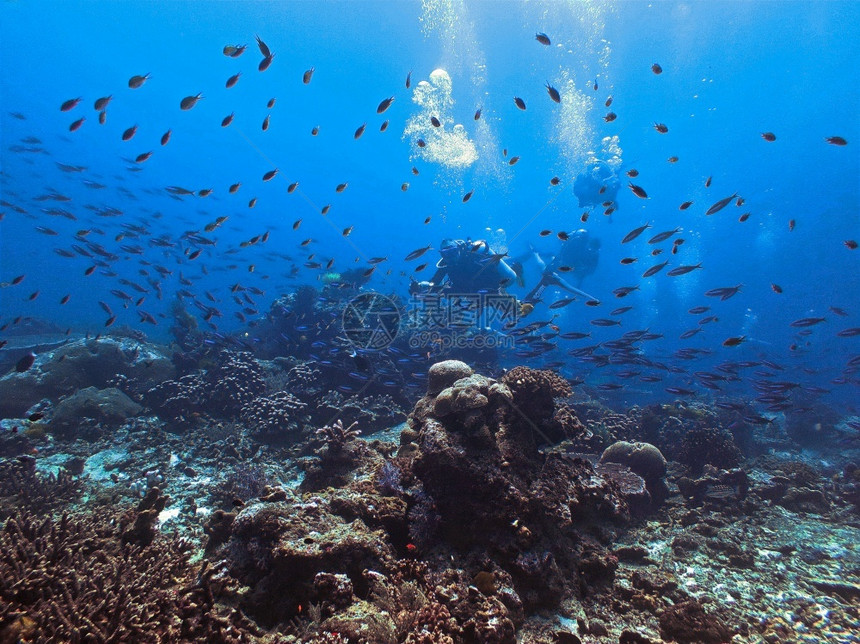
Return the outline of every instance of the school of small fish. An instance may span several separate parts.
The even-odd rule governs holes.
[[[143,189],[148,197],[167,197],[199,209],[208,218],[177,236],[157,232],[160,213],[136,204],[130,209],[145,214],[130,221],[125,211],[142,197],[121,185],[115,188],[124,202],[113,206],[96,198],[84,204],[49,186],[39,195],[22,195],[7,186],[0,204],[4,212],[32,219],[34,231],[59,242],[51,251],[68,261],[69,276],[90,279],[95,275],[114,281],[97,305],[105,315],[104,328],[113,325],[125,309],[135,314],[137,324],[159,325],[167,314],[147,312],[147,302],[180,297],[216,337],[227,338],[221,303],[229,297],[234,318],[249,328],[267,310],[265,282],[276,276],[258,271],[245,249],[264,246],[276,234],[282,247],[292,244],[296,252],[266,251],[262,258],[287,266],[286,281],[298,284],[310,272],[318,279],[327,272],[349,269],[346,261],[326,254],[323,240],[304,237],[299,231],[303,218],[294,219],[289,232],[262,225],[237,244],[216,250],[219,230],[237,209],[234,205],[225,213],[223,202],[215,209],[202,205],[208,196],[247,194],[246,209],[254,209],[258,202],[253,183],[237,181],[229,185],[188,187],[177,185]],[[725,332],[714,346],[680,349],[663,359],[648,356],[642,344],[664,337],[651,329],[630,330],[581,348],[568,345],[591,337],[591,331],[561,329],[555,318],[580,298],[567,296],[546,304],[553,318],[506,327],[503,331],[517,342],[513,355],[520,361],[536,360],[539,366],[563,366],[565,361],[546,362],[563,352],[592,369],[611,367],[612,375],[596,388],[607,393],[636,378],[645,384],[671,380],[664,391],[676,396],[692,396],[707,390],[715,392],[734,391],[732,384],[746,379],[759,395],[756,400],[768,412],[799,408],[791,392],[821,395],[828,390],[782,377],[788,367],[769,359],[735,360],[728,351],[750,340],[736,329]],[[69,115],[67,130],[84,144],[90,127],[118,127],[118,139],[138,148],[124,159],[127,173],[141,172],[144,163],[164,152],[181,130],[173,115],[163,115],[161,126],[108,123],[112,105],[127,100],[127,92],[145,92],[155,81],[149,72],[130,74],[126,87],[108,88],[101,96],[60,98],[57,109]],[[729,188],[699,207],[693,200],[678,200],[685,223],[647,237],[648,255],[644,258],[632,253],[620,263],[632,267],[631,280],[681,278],[690,272],[707,270],[703,263],[684,263],[675,259],[686,239],[693,238],[698,217],[711,217],[745,204],[745,198]],[[860,337],[860,328],[838,326],[838,320],[854,314],[834,305],[827,315],[813,315],[790,322],[796,336],[788,352],[801,351],[805,337],[821,326],[840,339]],[[697,324],[679,335],[680,341],[697,337],[706,325],[719,324],[719,303],[744,293],[744,284],[714,287],[700,294],[714,303],[688,309]],[[276,54],[259,35],[254,38],[261,58],[250,68],[225,75],[224,89],[239,94],[248,74],[265,73],[276,61]],[[373,134],[372,117],[397,112],[395,103],[409,99],[392,88],[356,122],[352,140]],[[22,274],[2,278],[3,295],[31,301],[40,297],[37,275]],[[89,175],[87,166],[55,162],[62,176],[78,178],[96,196],[108,187],[103,178]],[[858,385],[860,354],[846,353],[843,373],[830,379],[833,386]],[[301,193],[299,178],[273,167],[253,181],[261,183],[284,181],[285,194]],[[622,316],[635,307],[623,306],[585,322],[591,326],[610,330],[622,326]],[[645,173],[632,168],[626,171],[629,192],[644,203],[650,199]],[[8,148],[16,154],[50,154],[40,139],[30,136]],[[224,293],[196,286],[212,270],[243,276],[224,280]],[[363,278],[370,279],[389,256],[364,258],[358,250],[355,259]],[[174,109],[190,113],[207,95],[192,87],[185,96],[177,97]],[[733,399],[719,403],[743,413],[747,422],[762,423],[768,420]],[[631,244],[654,225],[650,220],[631,228],[616,243]],[[265,133],[281,115],[271,97],[259,127]],[[435,248],[432,242],[396,256],[407,262],[418,260]],[[605,123],[615,123],[621,109],[610,95],[600,101],[611,110],[601,117]],[[227,44],[220,53],[232,62],[242,58],[249,46]],[[660,245],[671,240],[668,258],[637,270],[631,266],[664,253]],[[332,196],[355,190],[354,182],[347,176],[331,185]],[[310,86],[317,71],[313,66],[296,75],[296,86]],[[563,94],[547,80],[543,86],[551,103],[562,104]],[[653,62],[649,70],[663,82],[670,82],[672,72]],[[508,98],[520,112],[528,112],[525,90]],[[623,298],[640,289],[637,282],[610,291],[615,298]],[[829,252],[851,252],[859,248],[856,239],[847,239]],[[538,237],[556,236],[562,243],[569,238],[570,231],[542,229]],[[685,365],[707,357],[718,362],[712,368],[696,370]],[[360,222],[334,227],[334,234],[347,239]],[[839,148],[849,145],[844,137],[828,134],[822,142]],[[44,302],[45,308],[64,306],[76,296],[72,289],[56,302]],[[655,121],[647,127],[668,138],[672,131],[667,124]],[[36,357],[29,353],[16,364],[17,371],[27,371]],[[775,132],[760,132],[762,145],[779,143]],[[220,120],[220,128],[233,127],[238,114],[231,112]],[[511,167],[527,157],[504,152],[504,162]],[[605,217],[615,213],[619,204],[608,200],[601,205]],[[337,201],[312,208],[320,216],[327,216]],[[533,36],[540,45],[552,47],[552,39],[543,32]],[[428,117],[432,128],[447,127],[440,114]],[[573,180],[552,175],[549,185],[562,187]],[[0,334],[22,320],[16,318],[2,320]],[[459,199],[467,204],[477,189],[469,188]],[[90,106],[98,115],[92,124],[83,112]],[[431,262],[416,263],[412,273],[422,273]],[[413,74],[409,70],[402,89],[410,90]],[[754,215],[746,211],[736,219],[741,225]],[[783,294],[783,287],[772,281],[772,294]],[[584,300],[588,307],[602,306],[600,299]],[[135,266],[139,278],[129,278],[128,265]],[[474,121],[482,119],[482,106],[475,107]],[[309,134],[316,137],[325,124],[314,126]],[[576,272],[576,266],[561,266],[559,272]],[[387,119],[377,129],[382,134],[390,127]],[[413,165],[411,174],[419,181],[420,170]],[[25,121],[26,115],[12,111],[12,117]],[[590,213],[585,211],[578,220],[586,223]],[[427,142],[417,138],[415,145],[422,149]],[[786,226],[793,231],[797,222],[792,218]],[[411,183],[398,181],[404,193]],[[670,156],[667,162],[676,164],[680,157]],[[702,184],[711,189],[710,176]],[[591,90],[600,92],[596,79]],[[395,277],[409,277],[404,270]]]

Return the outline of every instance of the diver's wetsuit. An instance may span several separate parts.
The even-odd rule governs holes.
[[[503,282],[509,280],[511,284],[516,278],[516,274],[499,254],[492,254],[486,241],[445,240],[440,251],[442,257],[437,264],[437,270],[431,279],[430,292],[438,292],[445,288],[453,293],[469,294],[499,293]]]

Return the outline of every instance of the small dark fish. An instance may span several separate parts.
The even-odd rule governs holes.
[[[706,179],[705,186],[707,188],[709,188],[711,185],[712,181],[712,177],[710,176]]]
[[[621,244],[627,243],[633,240],[639,236],[643,232],[647,229],[651,228],[650,222],[646,224],[635,229],[629,232],[622,240]]]
[[[833,313],[842,317],[848,317],[848,312],[844,311],[844,310],[838,307],[831,306],[830,305],[829,310],[833,312]]]
[[[106,320],[104,324],[105,327],[109,327],[116,321],[116,317],[117,316],[113,315]]]
[[[271,52],[269,48],[266,44],[259,36],[255,35],[256,41],[259,49],[261,53],[265,58],[271,56]]]
[[[312,67],[308,69],[303,73],[302,80],[303,84],[308,84],[311,82],[315,69],[316,68]]]
[[[336,193],[343,193],[348,186],[348,183],[341,183],[336,186]]]
[[[201,251],[200,249],[196,249],[189,254],[188,257],[189,260],[193,260],[197,258],[200,255]]]
[[[551,178],[550,183],[551,185],[555,186],[559,185],[560,181],[560,178],[557,176],[555,176]]]
[[[322,207],[320,211],[322,215],[327,215],[330,210],[331,205],[330,204],[326,204],[326,205]]]
[[[142,153],[138,155],[135,159],[135,163],[142,163],[146,161],[151,157],[152,153],[152,151],[147,151],[149,152]]]
[[[659,243],[682,231],[682,228],[678,227],[673,230],[669,231],[665,231],[658,234],[648,240],[649,244]]]
[[[391,105],[394,101],[396,97],[392,96],[382,100],[377,107],[376,114],[381,114],[385,112]]]
[[[288,186],[287,191],[288,194],[293,193],[297,188],[299,184],[299,182],[294,182]]]
[[[556,103],[560,103],[561,101],[560,95],[557,89],[547,82],[545,85],[550,98]]]
[[[60,110],[64,112],[69,111],[75,108],[79,104],[82,99],[81,97],[77,97],[79,98],[70,99],[62,103]]]
[[[614,121],[618,117],[616,113],[610,111],[602,118],[606,122],[610,122]]]
[[[270,116],[268,113],[267,115],[262,123],[261,127],[263,131],[267,131],[269,127],[270,123]]]
[[[481,108],[478,108],[475,113],[474,115],[474,119],[475,121],[479,120],[481,116],[482,110]]]
[[[197,102],[203,98],[202,93],[192,96],[188,96],[182,99],[180,103],[180,108],[186,111],[192,109],[197,103]]]
[[[770,132],[765,132],[761,134],[761,136],[765,141],[772,142],[776,140],[776,137],[774,133]]]
[[[663,70],[662,71],[662,67],[658,64],[654,62],[651,67],[652,72],[657,75],[661,74]]]
[[[826,138],[825,141],[832,145],[843,146],[847,145],[847,140],[840,136],[832,136]]]
[[[788,226],[789,228],[789,232],[791,232],[794,230],[796,223],[794,219],[790,219],[789,222]]]
[[[666,387],[664,390],[669,393],[676,395],[681,395],[688,396],[695,395],[695,391],[678,387]]]
[[[668,162],[673,164],[677,162],[679,159],[679,157],[675,156],[670,156],[667,160]]]
[[[860,327],[856,327],[852,328],[849,328],[838,332],[836,335],[840,337],[855,337],[860,336]]]
[[[387,130],[389,123],[388,119],[387,121],[386,119],[380,126],[380,132],[384,132]]]
[[[775,283],[771,283],[771,288],[775,293],[779,294],[783,293],[783,290],[781,286]]]
[[[162,146],[166,145],[169,141],[171,136],[172,130],[168,129],[162,136],[160,140],[160,142]]]
[[[569,238],[569,234],[564,231],[559,231],[557,234],[558,239],[562,241],[567,241]]]
[[[432,245],[428,245],[428,246],[417,249],[412,251],[405,257],[405,261],[410,261],[418,258],[425,254],[428,251],[432,249]]]
[[[633,306],[623,306],[625,307],[620,307],[613,310],[613,311],[609,314],[614,316],[616,315],[620,315],[627,312],[627,311],[632,310]]]
[[[636,185],[629,181],[629,187],[633,193],[633,194],[642,199],[647,199],[649,198],[645,190],[639,186]]]
[[[722,300],[727,300],[736,294],[742,288],[742,284],[732,287],[723,287],[709,290],[705,292],[705,296],[712,297],[718,297]]]
[[[627,177],[634,178],[639,175],[639,171],[635,169],[631,169],[626,172]]]
[[[37,356],[31,350],[23,357],[17,362],[15,368],[16,372],[22,373],[28,371],[33,365]]]
[[[711,215],[717,213],[725,207],[738,196],[736,193],[728,197],[722,199],[715,203],[706,211],[705,215]]]
[[[613,290],[614,295],[619,298],[624,297],[628,295],[634,291],[639,290],[639,285],[633,286],[620,287]]]
[[[559,300],[550,304],[548,307],[550,310],[554,310],[562,308],[567,306],[576,301],[576,298],[564,298],[566,299]]]
[[[437,128],[441,126],[441,123],[437,117],[433,116],[431,116],[430,120],[432,126]]]
[[[738,346],[740,344],[745,340],[745,336],[740,336],[736,337],[731,337],[726,339],[722,344],[723,346],[730,347]]]
[[[62,305],[64,305],[69,302],[70,298],[70,295],[68,294],[66,295],[65,295],[61,298],[60,303]]]
[[[607,319],[600,318],[600,319],[591,320],[590,323],[595,326],[606,327],[612,326],[621,325],[621,320]]]
[[[69,129],[69,131],[75,131],[79,129],[83,124],[86,119],[83,117],[79,119],[70,124]]]
[[[546,46],[551,45],[551,41],[549,37],[544,33],[537,33],[534,38],[540,43]]]
[[[222,51],[225,56],[236,58],[241,55],[245,50],[247,46],[241,46],[225,45]]]
[[[677,267],[669,271],[667,275],[672,277],[686,274],[694,270],[703,268],[702,267],[701,263],[694,265],[685,265]]]
[[[826,318],[822,317],[811,317],[807,318],[803,318],[793,321],[789,326],[802,328],[809,327],[813,326],[826,321]]]
[[[469,191],[464,195],[462,199],[463,203],[465,203],[469,201],[473,195],[473,191]]]
[[[405,88],[408,89],[411,87],[411,71],[407,73],[407,74],[405,82]]]
[[[360,138],[364,132],[366,127],[366,123],[365,123],[358,127],[354,133],[354,139],[357,139],[356,140]]]
[[[108,97],[103,97],[96,100],[94,104],[94,109],[97,111],[104,111],[112,99],[112,96],[106,96]]]
[[[738,221],[742,223],[748,220],[751,214],[752,213],[746,212],[748,213],[744,213],[739,217]]]
[[[668,132],[668,128],[665,124],[661,123],[654,123],[654,129],[660,133],[663,134]]]
[[[413,272],[418,272],[422,271],[426,268],[428,264],[426,263],[422,263],[415,268]]]
[[[663,262],[652,266],[645,271],[642,276],[644,278],[650,277],[659,272],[668,264],[668,260]]]
[[[690,330],[688,330],[682,333],[679,337],[679,339],[688,339],[692,337],[701,331],[701,327],[698,328]]]
[[[277,175],[278,171],[278,169],[277,168],[267,172],[263,175],[262,179],[265,183],[269,181]]]
[[[638,258],[629,257],[625,257],[627,258],[621,258],[620,263],[624,265],[628,265],[636,262]]]
[[[851,250],[856,250],[858,247],[858,242],[854,240],[845,240],[843,243],[846,247],[847,248]]]
[[[526,110],[526,105],[524,101],[524,100],[519,97],[514,97],[514,101],[517,107],[521,110]]]
[[[223,118],[221,122],[221,127],[225,127],[229,126],[232,122],[234,118],[234,113],[231,113],[231,114]]]
[[[276,100],[275,98],[271,98],[267,103],[267,108],[270,109],[271,109],[275,106]]]
[[[128,82],[128,87],[134,89],[140,88],[149,78],[151,74],[147,73],[143,75],[136,75],[131,77]]]
[[[353,226],[349,226],[342,231],[342,236],[346,237],[350,235],[353,229]]]
[[[231,88],[235,86],[239,79],[241,75],[241,72],[238,73],[228,78],[226,82],[226,88]]]

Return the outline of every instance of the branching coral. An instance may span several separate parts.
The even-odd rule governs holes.
[[[271,436],[283,437],[284,434],[300,431],[302,425],[303,415],[307,405],[288,392],[283,391],[267,396],[260,396],[248,402],[242,409],[242,417],[249,429],[256,433]]]
[[[22,629],[28,632],[27,642],[101,642],[116,641],[139,642],[240,642],[253,628],[238,612],[217,608],[212,586],[213,569],[198,570],[189,563],[187,544],[177,540],[157,540],[145,547],[122,543],[116,522],[110,517],[90,515],[72,519],[66,514],[58,521],[26,515],[8,520],[0,536],[0,618],[0,633],[4,638],[21,636]]]

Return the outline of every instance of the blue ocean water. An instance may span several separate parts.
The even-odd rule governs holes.
[[[601,242],[598,267],[579,286],[601,304],[591,307],[583,297],[561,309],[547,308],[568,294],[551,288],[518,325],[550,321],[535,333],[590,333],[584,340],[545,339],[551,346],[527,358],[505,350],[499,365],[559,363],[564,375],[602,386],[609,401],[672,400],[674,387],[710,397],[757,397],[756,381],[792,383],[790,405],[806,406],[810,397],[856,415],[860,328],[860,249],[860,159],[857,153],[860,7],[854,2],[593,3],[589,2],[476,3],[432,1],[340,3],[56,2],[2,4],[2,221],[0,225],[0,338],[11,336],[26,317],[82,332],[105,333],[105,317],[169,342],[170,312],[177,291],[205,329],[255,342],[254,319],[264,317],[274,299],[305,284],[321,288],[323,274],[378,266],[362,289],[409,299],[410,277],[429,279],[443,238],[489,239],[491,249],[517,259],[558,253],[558,232],[584,229]],[[596,158],[611,165],[622,185],[613,205],[580,207],[573,182]],[[541,276],[534,262],[523,261],[524,285],[508,284],[505,291],[523,300]],[[679,228],[683,244],[647,242],[654,234]],[[256,35],[274,52],[270,67],[261,73]],[[236,284],[265,292],[243,302],[233,300]],[[630,352],[605,346],[639,330]],[[740,292],[724,301],[705,292],[740,285]],[[743,198],[708,216],[707,209],[730,194]],[[630,243],[620,243],[628,232],[647,223],[651,227]],[[111,95],[102,126],[94,101]],[[203,95],[191,110],[179,109],[183,97]],[[225,56],[226,45],[248,46],[240,57]],[[433,245],[421,259],[406,262],[408,252]],[[669,259],[665,269],[645,279],[645,269]],[[589,355],[571,356],[568,351],[599,344]],[[171,185],[210,196],[170,194]],[[738,381],[715,380],[702,374],[739,375]],[[142,86],[132,90],[129,78],[149,74]],[[672,267],[702,265],[673,278]],[[621,299],[612,292],[626,286],[639,288]],[[78,106],[61,112],[62,102],[79,97]],[[211,233],[203,229],[219,217],[228,218]],[[621,325],[595,326],[597,319],[618,319]],[[635,196],[628,183],[645,189],[648,199]],[[389,96],[395,100],[382,115],[376,109]],[[549,97],[546,84],[559,90],[559,103]],[[687,313],[696,306],[711,307],[702,315]]]

